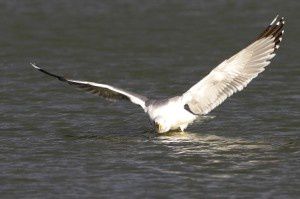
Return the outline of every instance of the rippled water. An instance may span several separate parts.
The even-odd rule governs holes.
[[[0,77],[0,186],[1,198],[105,198],[159,198],[299,198],[300,177],[299,92],[299,42],[299,1],[198,1],[147,1],[143,0],[91,1],[0,1],[1,26]],[[199,121],[189,127],[185,133],[171,133],[160,136],[154,134],[143,111],[133,105],[125,103],[111,103],[74,89],[35,71],[29,66],[29,62],[35,62],[51,71],[77,79],[108,83],[152,97],[167,97],[182,93],[199,80],[221,61],[247,45],[272,19],[278,13],[287,17],[286,33],[282,46],[270,67],[242,92],[235,95],[215,110],[203,121]]]

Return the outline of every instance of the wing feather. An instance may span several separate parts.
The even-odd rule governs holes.
[[[215,68],[205,77],[203,79],[193,86],[182,96],[184,101],[192,112],[199,115],[208,113],[220,104],[234,93],[241,90],[247,86],[249,82],[253,79],[260,73],[265,70],[265,67],[270,64],[270,60],[275,56],[275,52],[279,48],[279,44],[282,40],[282,36],[284,32],[283,28],[285,23],[284,18],[278,18],[278,15],[271,23],[258,37],[253,43],[230,58],[224,61]]]
[[[122,89],[114,87],[109,85],[96,83],[95,82],[81,81],[64,78],[64,77],[56,75],[45,70],[31,63],[32,66],[36,69],[46,74],[56,78],[71,85],[73,85],[80,89],[102,97],[108,100],[112,101],[121,100],[125,100],[130,101],[135,104],[140,105],[145,111],[145,103],[148,99],[147,97],[133,93],[133,92],[126,91]]]

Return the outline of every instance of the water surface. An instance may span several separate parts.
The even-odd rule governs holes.
[[[299,29],[299,3],[295,1],[210,1],[146,1],[142,0],[92,1],[1,1],[0,6],[1,27],[0,74],[0,190],[2,198],[160,198],[299,198],[300,177],[299,94]],[[280,50],[270,66],[242,92],[235,95],[209,114],[210,118],[202,122],[197,122],[188,128],[186,133],[173,133],[160,136],[155,135],[142,110],[132,104],[107,102],[99,98],[77,90],[35,71],[29,66],[29,62],[35,62],[49,70],[73,78],[111,84],[151,97],[168,97],[181,94],[198,81],[220,62],[248,44],[272,19],[278,13],[287,18],[286,34]]]

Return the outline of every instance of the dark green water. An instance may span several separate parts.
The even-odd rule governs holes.
[[[299,198],[300,176],[300,104],[299,35],[300,3],[296,1],[178,1],[154,1],[138,0],[96,1],[7,1],[0,1],[0,85],[0,198],[7,198],[291,198]],[[286,33],[280,50],[270,66],[242,92],[235,95],[209,114],[210,118],[201,123],[196,123],[188,128],[186,133],[157,136],[153,133],[142,110],[133,105],[125,103],[111,103],[72,88],[33,70],[28,62],[35,62],[49,70],[73,78],[111,84],[149,96],[166,97],[182,93],[199,80],[220,62],[247,45],[273,18],[277,13],[287,18]]]

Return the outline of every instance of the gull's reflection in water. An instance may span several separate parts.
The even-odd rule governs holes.
[[[272,167],[276,167],[280,163],[280,159],[274,155],[274,148],[270,142],[253,140],[242,138],[231,138],[223,136],[209,135],[204,135],[199,133],[185,132],[176,132],[158,136],[153,141],[162,146],[166,147],[168,151],[164,158],[173,159],[173,164],[180,165],[179,169],[189,173],[189,171],[193,171],[193,175],[195,178],[195,172],[201,175],[206,175],[205,179],[212,178],[216,179],[233,178],[236,174],[243,173],[251,173],[252,171],[263,172],[267,165],[272,165]],[[173,172],[178,171],[178,168],[159,166],[165,172]]]
[[[187,132],[171,132],[159,135],[156,137],[155,142],[162,143],[173,150],[174,154],[190,155],[193,154],[219,155],[218,154],[228,155],[232,155],[236,156],[240,153],[246,152],[250,153],[255,151],[264,150],[271,150],[272,146],[270,143],[262,141],[253,140],[237,137],[211,135],[200,133],[195,133],[185,131]],[[214,116],[204,116],[197,119],[197,123],[201,123],[206,122],[216,117]]]
[[[186,163],[188,162],[190,168],[193,164],[197,168],[214,168],[220,171],[226,171],[229,176],[234,173],[248,171],[254,169],[260,169],[263,165],[270,164],[278,164],[279,160],[273,155],[274,149],[270,142],[264,141],[251,140],[243,138],[231,138],[223,136],[209,135],[204,135],[199,133],[185,132],[174,132],[158,136],[155,140],[156,144],[160,143],[169,149],[168,156],[182,162]]]
[[[223,136],[209,135],[204,135],[199,133],[187,132],[172,132],[157,136],[155,142],[159,142],[164,144],[164,145],[172,148],[175,153],[182,153],[180,154],[189,153],[198,153],[198,152],[202,153],[203,151],[210,152],[224,152],[224,153],[232,151],[233,152],[237,150],[253,150],[258,149],[256,150],[262,149],[267,150],[272,148],[271,144],[267,142],[261,141],[257,141],[240,138],[232,138]]]

